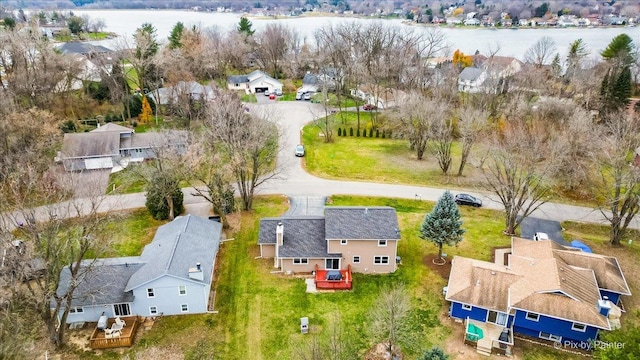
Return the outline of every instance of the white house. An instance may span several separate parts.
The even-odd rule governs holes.
[[[283,84],[279,81],[271,77],[265,73],[259,70],[256,70],[247,75],[232,75],[227,77],[227,88],[230,90],[243,90],[252,93],[263,93],[266,91],[273,92],[277,89],[282,90]]]

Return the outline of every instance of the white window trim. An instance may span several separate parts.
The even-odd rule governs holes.
[[[294,258],[292,261],[294,265],[307,265],[309,263],[308,258]]]
[[[525,319],[531,321],[538,322],[539,320],[540,315],[536,313],[533,313],[527,312],[525,316]],[[529,316],[531,315],[532,317]],[[536,318],[533,318],[534,317]]]
[[[158,313],[158,311],[157,306],[150,306],[149,309],[149,314],[152,315],[157,315]]]
[[[146,289],[147,297],[148,298],[155,298],[155,292],[154,288],[148,288]]]
[[[348,245],[348,240],[344,239],[342,239],[341,241],[340,239],[340,244],[343,245]]]
[[[541,331],[539,334],[539,338],[547,340],[554,341],[558,342],[562,340],[562,336],[560,336],[549,333],[548,332],[549,336],[547,337],[542,336],[543,333],[545,333]]]
[[[379,239],[378,242],[378,246],[381,247],[386,247],[388,242],[386,239]]]
[[[81,307],[75,306],[77,307],[70,307],[69,312],[69,314],[79,314],[84,313],[84,311],[83,307]]]
[[[184,285],[180,285],[179,288],[179,296],[186,296],[187,294],[187,287]],[[182,289],[184,289],[184,293],[182,293]]]
[[[468,311],[472,310],[472,306],[468,304],[461,304],[461,308],[466,311]]]
[[[586,332],[587,327],[585,324],[579,323],[574,323],[576,322],[572,323],[572,331],[581,332]],[[576,328],[576,325],[580,327],[582,328]]]
[[[380,266],[389,265],[389,262],[390,260],[388,255],[376,255],[378,256],[374,256],[373,262],[374,266]],[[378,263],[376,263],[376,258],[380,257],[380,262]],[[386,258],[386,262],[382,261]]]
[[[360,262],[361,257],[359,255],[355,255],[354,257],[353,255],[353,263],[355,264],[359,264]]]
[[[181,312],[184,313],[188,313],[189,311],[189,309],[188,304],[182,304],[180,305],[181,309]],[[185,309],[186,306],[186,311]]]

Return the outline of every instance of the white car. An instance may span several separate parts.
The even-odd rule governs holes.
[[[536,241],[547,240],[549,240],[549,237],[547,233],[541,232],[536,232],[533,239]]]
[[[274,92],[276,96],[282,96],[283,94],[282,89],[278,88],[274,90]]]
[[[265,90],[264,93],[265,96],[269,96],[270,95],[270,91],[269,90]]]

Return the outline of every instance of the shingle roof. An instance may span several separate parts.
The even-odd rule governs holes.
[[[393,207],[325,207],[326,226],[326,238],[330,240],[335,239],[363,240],[380,239],[400,239],[399,228],[396,211]]]
[[[147,263],[139,271],[132,275],[127,284],[125,291],[129,291],[165,275],[171,275],[179,278],[188,279],[189,269],[195,267],[197,263],[201,264],[204,277],[202,284],[211,282],[211,276],[217,251],[219,246],[222,227],[220,223],[194,216],[187,215],[177,218],[171,222],[160,227],[156,233],[152,242],[145,247],[140,258]]]
[[[66,157],[80,157],[107,156],[118,155],[120,146],[120,133],[112,131],[110,132],[69,133],[64,134],[63,143],[61,152]]]
[[[83,42],[72,41],[74,42],[68,42],[62,45],[59,49],[63,54],[70,54],[74,53],[79,54],[102,53],[112,52],[112,50],[100,45],[95,45]]]
[[[460,80],[464,80],[475,81],[482,74],[484,70],[478,68],[472,67],[467,67],[463,69],[463,70],[458,76]]]
[[[277,224],[281,222],[283,225],[283,244],[279,249],[279,257],[327,257],[327,243],[325,237],[325,221],[324,217],[312,216],[300,216],[302,217],[274,218],[265,218],[261,220],[258,238],[258,244],[276,244],[276,230]]]
[[[227,83],[240,84],[249,82],[249,80],[247,76],[245,75],[231,75],[227,76]]]
[[[127,282],[131,275],[140,269],[144,264],[139,257],[121,257],[119,258],[112,258],[98,259],[92,265],[93,260],[87,260],[83,261],[81,271],[86,273],[81,277],[81,281],[75,292],[72,301],[72,306],[77,306],[109,304],[128,302],[132,301],[132,293],[124,291]],[[67,266],[61,272],[57,293],[62,294],[67,291],[70,280],[70,272]]]
[[[313,85],[318,84],[318,77],[314,74],[308,73],[304,75],[302,82],[303,85]]]
[[[610,326],[607,318],[598,313],[597,302],[601,299],[599,289],[601,279],[611,287],[616,287],[621,293],[630,294],[617,261],[610,257],[570,250],[549,240],[541,241],[512,238],[512,250],[507,267],[488,262],[458,257],[454,258],[448,285],[447,300],[460,302],[490,309],[497,309],[505,312],[515,308],[587,324],[608,330]]]
[[[98,127],[90,132],[91,133],[110,132],[129,133],[133,133],[134,131],[133,129],[113,123],[108,123],[106,124]]]

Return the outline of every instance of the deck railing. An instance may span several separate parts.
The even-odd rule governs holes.
[[[120,336],[111,338],[105,338],[105,331],[96,327],[93,332],[90,339],[90,347],[93,349],[100,349],[124,347],[130,347],[133,343],[140,321],[137,316],[123,317],[121,319],[125,321],[127,325],[122,330]],[[108,319],[108,328],[115,322],[115,319]]]

